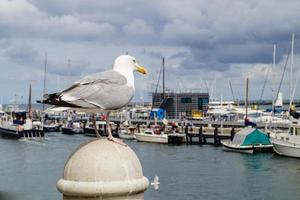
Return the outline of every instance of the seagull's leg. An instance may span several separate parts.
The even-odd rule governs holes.
[[[97,129],[96,120],[95,114],[92,115],[92,120],[96,135],[97,138],[100,138],[101,137]]]
[[[110,112],[108,112],[106,118],[106,127],[108,134],[108,138],[107,138],[108,140],[119,144],[124,146],[128,146],[126,144],[121,141],[123,140],[118,139],[113,137],[110,124],[109,117]]]

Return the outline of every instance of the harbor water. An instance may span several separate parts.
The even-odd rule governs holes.
[[[272,154],[261,154],[249,155],[236,153],[224,152],[221,147],[190,145],[179,145],[177,146],[141,143],[134,141],[124,141],[136,152],[143,166],[144,175],[151,180],[157,174],[160,178],[160,188],[156,191],[150,187],[145,194],[145,200],[189,200],[202,199],[206,200],[223,199],[233,200],[248,199],[278,199],[292,200],[300,199],[300,159],[282,157]],[[64,165],[69,155],[82,142],[92,139],[81,135],[70,136],[59,133],[52,133],[46,135],[45,139],[41,141],[20,141],[0,139],[0,200],[57,200],[62,199],[62,195],[56,190],[56,183],[62,176]]]

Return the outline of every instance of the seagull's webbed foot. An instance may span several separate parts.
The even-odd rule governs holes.
[[[126,147],[127,145],[121,140],[113,137],[111,128],[110,124],[109,117],[110,112],[108,112],[106,118],[106,125],[108,136],[107,138],[108,140],[121,145]]]
[[[124,143],[122,143],[124,142],[120,139],[115,138],[111,136],[108,136],[107,138],[108,140],[121,145],[126,147],[128,145]]]

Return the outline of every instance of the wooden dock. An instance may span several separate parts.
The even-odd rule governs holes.
[[[188,120],[187,122],[190,124],[192,124],[199,127],[201,126],[206,127],[219,127],[240,128],[245,126],[244,123],[245,122],[233,121],[212,121],[204,120],[206,121],[196,120]],[[270,127],[279,128],[289,128],[290,125],[285,123],[255,123],[258,125],[255,127],[260,128],[265,128],[266,126]],[[132,124],[146,124],[151,123],[149,124],[154,124],[155,122],[154,120],[134,119],[132,119],[130,120]],[[185,122],[178,119],[168,119],[169,122],[175,122],[181,125]],[[122,122],[119,120],[121,119],[114,118],[116,119],[111,119],[111,121],[118,123]],[[160,124],[163,122],[157,122]]]
[[[228,132],[224,133],[220,133],[218,127],[215,127],[213,132],[204,132],[203,129],[205,129],[201,126],[199,127],[198,132],[198,133],[193,132],[195,131],[191,131],[191,127],[186,126],[184,131],[186,135],[186,144],[189,145],[196,144],[200,145],[211,144],[215,146],[220,146],[221,144],[221,140],[232,140],[236,131],[235,128],[231,128],[231,130],[228,134]]]

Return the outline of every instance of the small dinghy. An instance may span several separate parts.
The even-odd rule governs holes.
[[[268,135],[262,131],[256,128],[253,128],[247,127],[236,133],[232,141],[223,141],[221,142],[224,148],[224,150],[244,153],[248,153],[252,154],[255,152],[269,152],[273,150],[273,146],[270,141]]]

